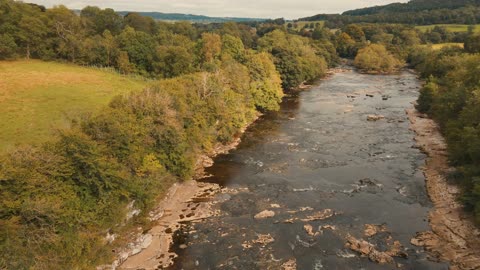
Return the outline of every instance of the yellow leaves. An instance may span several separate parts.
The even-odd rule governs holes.
[[[392,72],[399,68],[403,63],[388,52],[384,45],[378,44],[371,44],[364,48],[360,49],[355,59],[354,64],[356,67],[366,72],[376,72],[387,73]]]
[[[222,47],[222,42],[221,37],[217,34],[207,33],[203,33],[202,36],[202,49],[201,49],[203,57],[205,62],[211,62],[219,57],[221,53]]]
[[[144,176],[160,173],[165,172],[165,168],[163,166],[159,161],[154,154],[149,154],[144,157],[143,162],[141,167],[136,170],[136,174],[141,177],[146,177]]]

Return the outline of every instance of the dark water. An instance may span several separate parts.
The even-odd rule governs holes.
[[[183,234],[179,234],[175,248],[180,256],[177,260],[174,269],[281,269],[281,265],[288,260],[296,259],[297,269],[448,269],[447,265],[429,261],[424,251],[409,244],[417,232],[428,230],[427,214],[431,206],[425,190],[423,175],[420,170],[426,157],[414,147],[414,134],[409,129],[409,123],[405,111],[417,97],[419,82],[414,74],[406,72],[397,75],[383,76],[362,75],[354,71],[336,74],[309,90],[285,99],[281,111],[264,116],[246,132],[238,149],[229,154],[217,158],[214,166],[208,171],[215,176],[205,179],[235,189],[249,188],[246,192],[218,195],[216,208],[221,209],[221,215],[197,224],[187,224]],[[348,234],[375,244],[379,250],[387,250],[386,239],[398,240],[404,247],[409,258],[395,258],[395,263],[380,265],[344,247]],[[329,219],[306,222],[299,220],[324,209],[332,209],[337,214]],[[388,230],[369,239],[363,235],[365,224],[385,224]],[[245,248],[241,245],[269,233],[275,241],[267,245],[253,244],[251,248]],[[327,225],[335,226],[336,230],[327,229],[315,236],[308,235],[304,228],[307,224],[312,226],[315,232],[319,231],[319,227]],[[265,210],[272,210],[276,213],[272,219],[255,220],[254,215]],[[387,118],[374,122],[367,121],[367,115],[380,114]],[[296,218],[293,224],[283,222],[292,218]],[[347,97],[358,91],[356,98]],[[181,244],[187,244],[187,248],[177,248]],[[278,204],[281,208],[272,208],[272,204]],[[372,92],[373,97],[366,96],[366,92]],[[302,208],[308,207],[306,211],[298,211]]]

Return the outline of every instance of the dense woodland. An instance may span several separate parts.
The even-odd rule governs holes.
[[[475,24],[480,23],[480,1],[476,0],[413,0],[407,3],[395,3],[383,6],[378,6],[367,8],[348,11],[341,14],[320,14],[310,17],[299,19],[303,21],[312,21],[327,20],[327,27],[336,28],[341,27],[353,23],[392,23],[421,25],[442,24]]]
[[[463,201],[480,218],[480,166],[479,71],[480,36],[472,32],[455,34],[440,26],[423,33],[408,25],[392,24],[345,24],[335,32],[320,24],[310,24],[299,30],[281,20],[251,23],[193,24],[185,22],[165,23],[132,12],[123,16],[110,9],[87,7],[77,14],[63,6],[47,9],[40,6],[7,0],[0,0],[0,59],[9,60],[31,58],[113,68],[123,74],[137,74],[156,81],[154,87],[114,98],[107,107],[72,122],[71,128],[58,130],[50,142],[38,146],[24,145],[0,156],[0,269],[88,269],[111,260],[111,249],[121,244],[121,238],[112,243],[105,243],[106,232],[121,235],[131,227],[148,224],[145,215],[172,182],[193,177],[198,155],[211,151],[216,144],[229,142],[260,113],[278,109],[284,92],[320,77],[342,57],[352,59],[360,70],[371,73],[391,73],[408,63],[418,70],[427,83],[421,93],[419,109],[430,114],[440,123],[449,143],[452,163],[460,169],[455,176],[465,189]],[[426,44],[462,41],[466,47],[434,50]],[[124,219],[131,206],[142,211],[140,215],[129,220]]]

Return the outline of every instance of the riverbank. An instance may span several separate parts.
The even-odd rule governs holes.
[[[215,215],[212,206],[213,197],[221,191],[221,187],[216,184],[198,182],[198,180],[209,176],[205,174],[205,169],[212,166],[214,163],[213,158],[222,154],[226,154],[237,147],[241,141],[240,137],[250,125],[254,123],[261,115],[259,112],[254,119],[240,130],[238,135],[233,141],[228,144],[218,144],[208,153],[201,154],[197,159],[195,171],[195,175],[192,180],[176,183],[171,186],[164,197],[154,210],[149,213],[149,219],[154,224],[152,228],[146,232],[141,228],[138,228],[137,232],[130,243],[125,247],[115,251],[116,260],[110,265],[99,266],[97,269],[105,270],[122,269],[126,270],[131,269],[156,269],[165,268],[173,264],[173,260],[178,256],[169,250],[174,240],[174,236],[177,231],[181,229],[181,224],[187,222],[196,222]]]
[[[464,212],[462,204],[457,201],[460,191],[457,186],[448,183],[447,174],[453,170],[448,163],[447,148],[446,143],[442,136],[436,123],[431,119],[412,108],[406,111],[411,123],[411,128],[416,134],[415,139],[419,148],[428,156],[423,170],[425,177],[427,190],[432,202],[434,206],[429,215],[429,220],[432,231],[419,233],[411,242],[414,245],[423,247],[430,252],[435,258],[451,262],[450,270],[480,269],[480,231],[476,228],[470,215]]]
[[[98,268],[103,270],[116,269],[128,270],[131,269],[154,269],[165,268],[172,265],[175,259],[178,255],[170,251],[172,245],[174,241],[174,236],[181,228],[182,223],[190,222],[194,223],[213,216],[217,214],[212,208],[215,203],[214,196],[217,194],[233,191],[230,189],[222,189],[218,184],[206,183],[196,181],[210,176],[205,173],[205,169],[214,165],[213,159],[219,155],[226,154],[237,147],[241,142],[241,136],[250,126],[258,120],[262,114],[259,112],[255,118],[241,129],[238,135],[231,143],[224,145],[220,144],[216,145],[210,153],[205,153],[199,156],[197,160],[194,179],[181,183],[175,183],[168,191],[165,197],[159,204],[155,210],[150,213],[150,219],[155,225],[147,232],[138,233],[134,240],[127,247],[116,253],[117,260],[110,266],[103,266]],[[345,72],[343,68],[330,69],[326,77],[333,75],[334,73]],[[303,91],[311,88],[313,86],[303,84],[298,87],[298,91]]]

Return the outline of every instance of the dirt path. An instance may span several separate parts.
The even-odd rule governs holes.
[[[411,128],[416,134],[417,145],[422,151],[428,155],[425,167],[423,169],[426,180],[427,191],[434,205],[433,209],[429,215],[429,219],[432,231],[428,232],[419,233],[416,238],[412,239],[412,244],[425,247],[430,252],[439,259],[451,262],[451,270],[480,269],[480,232],[475,226],[470,216],[463,211],[463,206],[456,200],[460,192],[458,187],[447,182],[446,175],[453,170],[448,164],[446,147],[446,143],[441,134],[438,127],[434,121],[421,114],[414,109],[406,110],[411,123]]]

